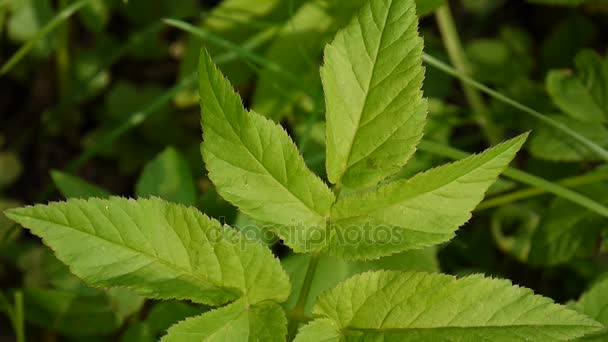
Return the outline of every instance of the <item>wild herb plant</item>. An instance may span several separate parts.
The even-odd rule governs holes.
[[[249,111],[205,50],[201,52],[199,67],[199,89],[203,132],[202,155],[211,179],[221,196],[280,237],[293,251],[311,255],[297,305],[287,313],[281,305],[291,293],[290,278],[267,247],[195,209],[155,198],[133,200],[118,197],[77,199],[9,210],[7,216],[30,230],[47,244],[73,273],[91,285],[101,287],[126,287],[147,298],[186,300],[218,308],[172,325],[162,341],[286,341],[409,341],[432,340],[469,341],[475,339],[501,341],[518,339],[539,341],[568,340],[601,330],[600,323],[504,280],[475,275],[461,277],[419,272],[374,271],[358,274],[316,298],[312,317],[306,316],[304,309],[319,256],[326,255],[349,260],[368,260],[443,243],[453,238],[456,230],[470,219],[472,211],[501,172],[506,168],[526,139],[526,133],[479,154],[402,179],[391,179],[413,155],[423,132],[428,107],[421,90],[424,75],[422,51],[414,0],[368,0],[361,10],[325,49],[325,60],[321,72],[326,105],[326,170],[331,187],[308,169],[294,142],[280,125],[253,111]]]

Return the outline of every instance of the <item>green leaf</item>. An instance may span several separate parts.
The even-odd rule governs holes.
[[[12,1],[8,2],[11,15],[7,21],[7,33],[9,38],[16,42],[26,42],[35,38],[36,34],[53,18],[53,9],[49,0],[22,0],[20,1]],[[38,55],[46,55],[51,52],[53,41],[52,37],[46,37],[38,42],[35,46],[34,52]]]
[[[329,245],[330,254],[349,259],[369,259],[411,249],[415,249],[440,243],[451,239],[458,228],[470,219],[472,211],[483,198],[485,192],[507,166],[526,139],[527,133],[498,145],[480,154],[418,174],[410,179],[399,180],[372,190],[341,196],[332,209],[332,233]]]
[[[82,8],[79,15],[82,21],[83,25],[93,32],[98,34],[102,33],[105,28],[110,20],[110,16],[111,6],[102,0],[91,0],[87,5]]]
[[[602,59],[596,52],[589,50],[585,50],[577,55],[575,62],[578,72],[576,76],[570,71],[566,70],[551,71],[547,76],[546,85],[548,91],[554,103],[562,110],[574,118],[584,121],[591,122],[608,122],[608,57]]]
[[[29,287],[23,288],[23,296],[26,309],[26,319],[39,326],[56,331],[69,336],[86,336],[107,334],[118,330],[127,318],[140,310],[145,300],[127,289],[117,288],[107,290],[87,288],[80,281],[71,286],[53,289],[47,288]],[[66,277],[75,277],[69,274],[66,269]],[[51,254],[50,259],[56,259]],[[31,269],[23,270],[29,273]]]
[[[566,262],[577,256],[587,257],[593,254],[602,229],[606,226],[607,219],[584,208],[574,205],[567,201],[557,197],[550,205],[548,210],[544,215],[540,225],[532,237],[532,243],[528,259],[529,263],[540,265],[553,265]],[[608,188],[607,184],[598,183],[580,189],[580,192],[601,203],[608,204]]]
[[[599,334],[591,336],[584,340],[603,341],[608,337],[608,311],[608,278],[604,276],[604,278],[594,283],[589,290],[586,291],[572,307],[574,309],[583,314],[587,315],[596,320],[604,325],[604,329]]]
[[[7,211],[8,217],[28,228],[56,252],[57,258],[68,265],[73,273],[92,285],[103,287],[127,287],[146,297],[162,299],[188,299],[194,302],[212,305],[220,305],[243,296],[251,303],[267,300],[284,301],[289,293],[289,282],[279,263],[265,247],[245,239],[235,231],[191,208],[165,202],[157,198],[135,200],[113,197],[107,200],[96,199],[82,200],[75,199],[43,205],[31,206]]]
[[[55,170],[51,171],[51,177],[59,190],[65,198],[83,198],[96,197],[105,198],[111,196],[110,192],[95,185],[85,181],[79,178],[63,172]]]
[[[341,332],[340,341],[371,340],[394,341],[417,341],[430,340],[471,341],[476,340],[499,341],[510,341],[517,339],[540,341],[567,340],[600,330],[601,325],[591,319],[553,303],[550,299],[533,294],[531,290],[514,286],[507,280],[493,279],[475,275],[459,279],[446,275],[381,271],[361,274],[344,282],[321,297],[315,306],[314,313],[321,318],[330,318],[337,326],[334,330],[327,320],[312,322],[330,333],[329,340],[336,340],[336,332]],[[311,329],[304,328],[298,341],[318,341],[320,337],[311,333]]]
[[[190,166],[180,152],[171,147],[167,147],[151,161],[147,163],[140,177],[137,182],[135,193],[139,197],[157,196],[169,201],[186,205],[193,205],[196,200],[196,186]]]
[[[215,185],[219,194],[252,218],[258,221],[276,225],[276,233],[285,240],[286,244],[299,251],[310,250],[318,247],[303,244],[311,232],[325,232],[326,219],[334,199],[333,194],[323,182],[307,168],[295,145],[284,130],[273,122],[254,112],[246,112],[239,97],[213,63],[204,49],[201,55],[199,73],[203,136],[202,153],[210,178]]]
[[[151,332],[157,335],[165,335],[166,331],[174,324],[191,316],[202,314],[207,309],[181,302],[163,301],[165,302],[160,302],[150,309],[149,315],[147,316],[146,323],[151,327]]]
[[[107,295],[102,292],[82,293],[72,291],[36,288],[24,288],[23,292],[26,311],[26,319],[35,324],[71,336],[85,336],[107,334],[119,329],[123,321],[114,308],[114,304]]]
[[[294,340],[294,342],[343,342],[345,339],[337,323],[329,319],[319,318],[321,319],[316,319],[300,329],[298,334]]]
[[[370,186],[397,172],[413,154],[416,146],[422,135],[428,103],[422,98],[421,86],[424,75],[421,56],[423,43],[417,32],[418,23],[414,0],[383,0],[379,1],[368,1],[353,21],[336,36],[334,40],[325,50],[325,65],[320,69],[326,98],[327,138],[327,159],[326,166],[329,179],[332,183],[354,188]]]
[[[355,274],[371,270],[388,270],[411,271],[439,272],[439,267],[436,255],[436,249],[432,247],[422,250],[409,251],[370,261],[349,261],[325,255],[320,255],[304,311],[305,315],[311,315],[314,304],[318,296]],[[295,307],[301,292],[308,264],[310,260],[310,255],[293,254],[281,260],[283,267],[289,275],[292,286],[292,291],[289,298],[284,304],[285,309]]]
[[[200,316],[190,318],[175,325],[169,329],[167,335],[160,340],[164,342],[231,341],[285,341],[287,319],[281,307],[275,303],[269,302],[263,302],[253,305],[249,305],[241,300],[227,306],[204,314]]]
[[[572,138],[561,131],[545,125],[539,125],[535,130],[530,142],[530,151],[535,157],[548,160],[557,161],[595,161],[601,159],[595,152],[590,150]],[[550,117],[557,122],[563,124],[600,146],[608,147],[608,130],[604,125],[596,123],[583,121],[563,115]]]

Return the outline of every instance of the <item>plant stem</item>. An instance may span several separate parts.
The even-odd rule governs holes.
[[[539,187],[530,187],[528,188],[519,190],[483,201],[476,207],[475,211],[479,211],[511,203],[516,201],[530,198],[544,194],[548,192],[547,190]],[[608,173],[593,173],[567,178],[558,181],[557,184],[568,187],[574,187],[589,184],[608,179]]]
[[[312,255],[308,264],[308,265],[302,287],[300,291],[297,303],[289,315],[291,318],[288,325],[288,332],[287,341],[292,341],[296,335],[300,322],[304,320],[306,304],[319,261],[319,257],[315,255]]]
[[[470,76],[472,73],[462,45],[448,4],[446,3],[437,10],[435,16],[446,49],[451,62],[461,74]],[[466,83],[462,82],[463,90],[466,97],[474,112],[476,121],[482,129],[487,138],[492,144],[496,144],[502,140],[499,129],[494,125],[490,117],[490,113],[480,94]]]
[[[23,295],[22,291],[16,291],[14,295],[14,327],[17,342],[25,342],[24,316]]]
[[[14,294],[14,306],[10,304],[9,299],[3,294],[5,293],[0,292],[0,311],[4,311],[8,317],[16,337],[16,342],[25,342],[24,318],[23,299],[23,295],[21,291],[16,291]]]
[[[92,0],[80,0],[82,1],[75,2],[63,9],[57,14],[40,30],[29,40],[4,64],[0,70],[0,75],[6,74],[8,72],[24,57],[33,49],[36,44],[63,22],[67,20],[71,16]]]
[[[70,59],[69,50],[69,31],[70,29],[69,20],[65,20],[57,29],[56,67],[57,78],[59,93],[59,97],[62,98],[69,92],[69,81],[70,83],[69,70]],[[69,2],[68,0],[59,0],[58,7],[58,11],[64,10],[67,6]]]

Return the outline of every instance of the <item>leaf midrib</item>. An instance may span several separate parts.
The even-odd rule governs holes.
[[[453,329],[456,330],[462,330],[507,329],[527,328],[538,329],[539,327],[552,328],[561,328],[574,327],[600,329],[601,327],[597,325],[583,324],[514,324],[510,325],[482,325],[460,326],[427,327],[415,327],[407,328],[409,327],[399,328],[361,328],[347,327],[340,330],[346,335],[350,332],[386,333],[406,333],[416,331],[449,330]]]
[[[369,213],[395,206],[404,204],[402,203],[436,191],[457,181],[461,178],[473,172],[485,167],[488,164],[494,161],[499,157],[500,157],[510,150],[512,146],[511,146],[492,158],[485,162],[481,163],[472,169],[468,169],[468,171],[458,173],[444,182],[439,183],[435,183],[433,187],[424,192],[418,192],[414,193],[410,196],[404,198],[400,197],[392,203],[390,203],[386,206],[379,208],[374,208],[364,212],[360,212],[355,215],[349,215],[342,217],[338,216],[337,221],[364,216],[368,216]],[[431,169],[418,174],[412,178],[404,180],[403,182],[406,186],[408,182],[412,182],[415,178],[420,177],[434,169]],[[396,188],[395,182],[387,185],[393,188]],[[466,158],[460,160],[462,161],[466,160]],[[382,191],[382,188],[377,189]]]
[[[386,28],[389,16],[394,3],[395,2],[391,1],[387,10],[382,27],[379,40],[375,50],[374,55],[372,70],[369,78],[364,101],[356,123],[355,132],[352,139],[350,141],[348,148],[347,156],[345,161],[344,168],[337,183],[341,185],[342,178],[347,171],[350,166],[349,163],[351,159],[354,142],[357,138],[363,114],[365,112],[368,105],[369,95],[372,84],[378,63],[378,59],[380,48],[383,44],[385,37]],[[373,20],[374,20],[372,12],[371,15]],[[373,11],[370,7],[370,12]],[[369,6],[372,6],[371,2]]]

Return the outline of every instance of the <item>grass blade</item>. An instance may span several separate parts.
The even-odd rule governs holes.
[[[469,77],[461,73],[452,67],[430,55],[423,53],[423,60],[428,64],[458,79],[472,87],[477,89],[500,101],[517,109],[535,118],[541,122],[558,130],[571,137],[595,153],[604,160],[608,162],[608,151],[565,125],[557,122],[537,111],[510,98]]]
[[[4,64],[0,70],[0,75],[3,75],[7,73],[22,59],[29,53],[34,46],[48,34],[69,18],[75,13],[90,2],[91,0],[80,0],[66,7],[58,13],[33,37],[28,41]]]

